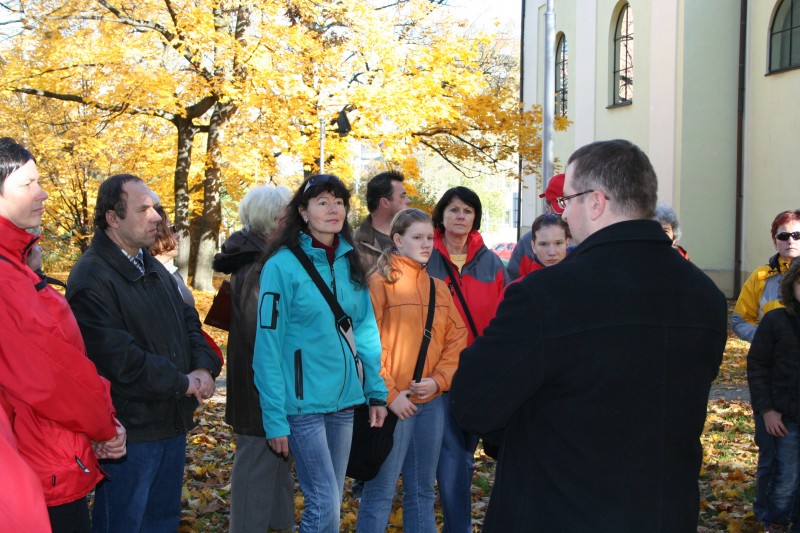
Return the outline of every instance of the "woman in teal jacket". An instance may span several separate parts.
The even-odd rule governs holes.
[[[300,532],[338,531],[343,487],[352,434],[353,408],[364,403],[370,404],[370,425],[381,426],[386,415],[386,386],[379,374],[382,348],[364,273],[352,244],[352,232],[347,221],[350,193],[338,177],[323,174],[309,177],[295,194],[287,209],[287,226],[268,251],[273,253],[261,272],[258,319],[253,365],[266,435],[270,447],[279,455],[293,454],[299,483],[305,499]],[[363,364],[364,385],[359,378],[355,358],[345,338],[337,328],[333,312],[315,283],[293,252],[292,247],[307,256],[352,322],[357,355]]]

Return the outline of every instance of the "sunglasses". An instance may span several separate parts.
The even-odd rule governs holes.
[[[337,177],[331,174],[320,174],[313,177],[307,181],[303,191],[305,194],[312,186],[320,185],[332,182],[341,184],[341,180]]]
[[[781,232],[775,235],[775,239],[782,241],[787,241],[791,238],[795,241],[800,241],[800,231],[796,231],[792,232]]]

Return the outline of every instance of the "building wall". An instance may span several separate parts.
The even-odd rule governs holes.
[[[779,211],[800,209],[800,69],[767,75],[769,33],[777,1],[751,1],[748,5],[746,84],[744,155],[744,166],[743,267],[745,274],[763,264],[776,251],[768,232],[772,221]]]
[[[706,271],[729,296],[733,291],[735,237],[739,54],[741,3],[730,0],[685,0],[630,0],[634,21],[634,89],[632,105],[610,107],[614,27],[623,2],[616,0],[556,0],[556,31],[565,33],[569,44],[569,131],[555,133],[555,156],[563,165],[574,149],[594,140],[625,138],[639,145],[649,156],[659,177],[659,201],[673,205],[681,221],[683,232],[682,244],[688,249],[694,262]],[[748,1],[744,127],[744,171],[742,263],[743,277],[762,263],[775,251],[767,231],[773,216],[781,210],[800,208],[800,165],[793,164],[800,135],[800,69],[766,76],[770,24],[778,0]],[[525,20],[525,66],[526,102],[541,103],[544,63],[543,44],[545,0],[527,0],[527,18],[537,17],[536,23]],[[523,204],[521,222],[530,224],[531,211]],[[528,28],[534,28],[533,43]]]
[[[680,124],[676,156],[676,178],[673,185],[672,202],[679,216],[683,231],[682,244],[690,253],[692,260],[707,272],[727,294],[733,292],[736,157],[740,3],[727,0],[706,0],[702,2],[687,0],[682,5],[680,21],[682,46],[679,58],[678,112]]]

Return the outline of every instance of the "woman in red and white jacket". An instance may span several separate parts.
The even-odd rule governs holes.
[[[26,264],[27,255],[39,238],[24,230],[41,225],[44,202],[48,197],[39,184],[39,176],[34,159],[28,150],[9,138],[0,138],[0,321],[3,325],[3,333],[0,337],[0,402],[9,418],[20,454],[38,476],[41,483],[53,531],[88,532],[90,528],[86,496],[103,477],[97,458],[118,458],[125,454],[125,431],[116,421],[107,381],[99,376],[94,365],[86,356],[83,340],[76,321],[64,297],[33,272]]]
[[[446,191],[435,207],[432,216],[435,229],[434,238],[435,249],[428,266],[428,274],[445,281],[468,330],[468,346],[483,331],[495,315],[508,281],[505,268],[499,257],[487,248],[479,232],[482,213],[481,201],[477,194],[469,188],[458,186]],[[449,401],[445,399],[446,409],[445,431],[437,472],[437,477],[445,523],[443,531],[469,532],[471,525],[471,500],[470,491],[473,469],[474,453],[478,439],[477,435],[464,433],[451,414]],[[467,309],[462,305],[459,290],[464,299]]]

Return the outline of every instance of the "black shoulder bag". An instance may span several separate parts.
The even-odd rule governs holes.
[[[365,404],[356,408],[354,415],[352,440],[350,454],[347,469],[347,476],[363,481],[368,481],[377,476],[383,463],[393,448],[393,433],[399,418],[390,409],[381,428],[370,427],[369,418],[369,406]],[[431,331],[435,309],[435,283],[432,277],[430,283],[430,295],[425,328],[413,376],[413,380],[418,383],[421,379],[428,348],[432,335]]]
[[[478,338],[478,332],[468,306],[452,269],[448,261],[442,256],[442,260],[457,296],[460,301],[469,326],[474,338]],[[499,445],[497,441],[502,441],[502,432],[497,434],[489,435],[489,441],[487,441],[487,436],[483,435],[483,441],[484,453],[495,460],[499,457]],[[467,443],[473,443],[476,447],[479,436],[465,431],[465,439]]]
[[[363,388],[364,382],[364,376],[363,365],[357,354],[357,349],[354,336],[352,319],[347,315],[341,307],[332,291],[326,284],[308,256],[299,247],[295,246],[288,249],[295,255],[307,272],[312,280],[316,285],[330,307],[334,315],[337,328],[340,334],[346,341],[355,361],[355,365],[359,381]]]

